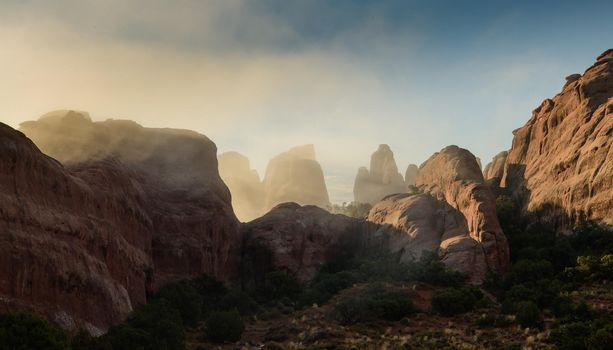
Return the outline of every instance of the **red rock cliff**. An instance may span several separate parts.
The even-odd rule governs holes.
[[[521,201],[525,213],[539,213],[533,217],[567,226],[580,219],[592,219],[613,225],[613,50],[609,50],[598,57],[597,62],[586,70],[583,75],[575,74],[569,76],[561,92],[551,99],[546,99],[532,114],[532,118],[522,127],[514,131],[513,143],[507,158],[501,186],[508,188],[514,196]]]

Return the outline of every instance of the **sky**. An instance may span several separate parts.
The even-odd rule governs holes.
[[[390,144],[402,174],[409,163],[422,164],[431,154],[451,143],[469,149],[486,164],[496,153],[510,148],[513,130],[523,125],[541,101],[561,91],[566,75],[583,72],[600,53],[613,46],[613,1],[517,1],[400,0],[396,1],[336,0],[289,1],[285,0],[111,0],[101,1],[79,0],[32,1],[0,0],[0,120],[14,127],[55,109],[87,110],[94,120],[132,119],[145,126],[193,129],[210,137],[221,152],[233,150],[247,155],[262,177],[269,159],[293,146],[312,143],[323,168],[332,202],[352,201],[352,183],[358,168],[369,164],[370,154],[382,143]]]

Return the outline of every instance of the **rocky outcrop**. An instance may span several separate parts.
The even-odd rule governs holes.
[[[485,182],[475,158],[469,151],[450,145],[434,155],[421,166],[416,184],[424,193],[420,194],[399,194],[387,197],[373,207],[368,215],[368,221],[381,225],[389,237],[388,246],[391,251],[401,252],[403,259],[417,259],[423,251],[439,249],[444,262],[450,267],[468,274],[473,282],[481,282],[488,271],[505,271],[509,262],[508,244],[498,222],[495,209],[495,198],[489,187]]]
[[[237,217],[242,221],[250,221],[262,215],[264,210],[264,187],[256,170],[250,168],[250,163],[248,158],[237,152],[225,152],[218,156],[220,176],[228,187],[232,196],[232,206]]]
[[[244,236],[242,269],[243,283],[250,284],[262,279],[266,272],[277,270],[283,270],[295,276],[301,281],[307,281],[313,278],[322,265],[341,254],[338,245],[341,241],[348,241],[355,244],[364,236],[368,226],[363,221],[338,214],[331,214],[325,210],[315,206],[301,206],[295,203],[285,203],[275,207],[264,216],[246,224],[243,227]]]
[[[218,175],[215,145],[203,135],[181,130],[144,128],[134,122],[109,120],[94,123],[84,113],[61,111],[46,116],[37,121],[22,124],[22,129],[40,148],[65,164],[47,156],[22,134],[4,125],[0,130],[0,196],[0,305],[8,309],[30,308],[69,329],[84,325],[96,333],[121,320],[135,307],[146,302],[146,293],[167,282],[208,273],[225,280],[237,279],[240,254],[239,226],[230,206],[230,194]]]
[[[314,205],[325,208],[330,204],[322,168],[316,159],[313,145],[305,145],[293,148],[271,159],[267,166],[265,178],[263,179],[265,197],[264,206],[265,210],[269,210],[278,204],[288,202],[295,202],[302,205]]]
[[[522,127],[513,132],[513,142],[507,158],[501,183],[521,204],[524,213],[532,218],[557,224],[561,228],[567,227],[579,220],[588,219],[613,224],[613,58],[613,50],[609,50],[598,57],[597,62],[586,70],[583,75],[576,74],[569,76],[561,92],[551,99],[547,99],[533,112],[530,120]]]
[[[506,160],[508,153],[507,151],[502,151],[493,157],[491,162],[487,164],[483,172],[484,179],[492,185],[496,187],[499,185],[504,173],[504,169]]]
[[[413,164],[409,164],[405,172],[405,184],[408,189],[408,186],[415,186],[417,177],[419,173],[419,169],[417,165]]]
[[[363,167],[359,168],[354,184],[354,201],[361,203],[375,204],[385,196],[396,193],[403,193],[407,191],[407,187],[403,178],[399,172],[392,152],[389,146],[385,144],[381,144],[375,152],[371,156],[370,169]]]

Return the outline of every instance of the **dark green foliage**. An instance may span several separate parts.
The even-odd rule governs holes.
[[[159,299],[152,302],[133,314],[125,323],[110,328],[108,333],[103,337],[99,341],[108,341],[112,346],[114,350],[142,349],[147,350],[180,350],[184,348],[184,341],[185,333],[182,322],[181,316],[179,311],[173,308],[169,302],[163,299]]]
[[[590,323],[585,322],[572,323],[564,324],[552,330],[550,336],[550,340],[556,345],[556,349],[561,350],[578,350],[586,348],[585,343],[586,338],[588,337],[591,331]]]
[[[467,276],[457,271],[452,270],[446,267],[436,252],[423,252],[419,260],[408,265],[408,272],[407,276],[408,280],[414,280],[440,286],[459,286],[464,283],[467,278]]]
[[[236,289],[231,289],[220,301],[219,306],[221,310],[236,310],[242,315],[249,315],[253,314],[258,311],[259,305],[246,293],[240,290]]]
[[[390,290],[380,285],[374,285],[364,290],[357,295],[347,299],[337,304],[334,309],[334,317],[342,324],[353,324],[378,320],[397,321],[415,312],[415,308],[408,296],[401,292]]]
[[[171,307],[179,311],[184,325],[188,327],[195,327],[200,320],[202,315],[203,302],[203,298],[193,286],[188,282],[181,282],[168,285],[159,290],[154,299],[164,299],[169,303]]]
[[[28,350],[32,349],[43,350],[60,350],[69,349],[69,341],[65,334],[60,330],[50,325],[44,320],[34,315],[23,313],[9,313],[11,314],[0,315],[0,349],[21,350]]]
[[[231,342],[235,342],[239,340],[245,328],[243,321],[238,313],[235,309],[234,311],[218,311],[211,313],[206,322],[206,336],[210,341],[218,343]]]
[[[71,341],[72,350],[114,350],[113,347],[106,337],[95,338],[91,336],[86,331],[80,331]]]
[[[525,301],[517,304],[515,312],[516,321],[521,327],[526,328],[541,328],[543,325],[543,321],[538,307],[535,302],[529,301]]]
[[[594,331],[589,337],[586,341],[586,343],[588,350],[606,350],[611,348],[613,344],[613,323],[609,323],[609,324],[601,328]]]
[[[191,281],[191,284],[202,298],[202,315],[204,316],[208,315],[212,311],[218,309],[222,298],[228,293],[228,289],[219,281],[205,274]]]
[[[335,273],[319,273],[314,280],[310,283],[308,288],[303,292],[299,299],[298,304],[301,307],[309,306],[313,304],[318,304],[320,305],[326,302],[340,291],[350,287],[357,281],[357,277],[353,273],[346,271]]]
[[[468,287],[460,288],[456,288],[452,287],[439,291],[433,295],[432,302],[432,307],[433,311],[444,315],[454,315],[464,313],[472,310],[477,302],[482,296],[482,294],[473,288]]]
[[[295,300],[296,300],[302,291],[302,287],[295,277],[291,276],[284,271],[274,271],[266,274],[265,276],[264,283],[259,287],[257,289],[255,293],[255,298],[258,302],[265,303],[274,303],[281,302],[284,304],[290,304]]]

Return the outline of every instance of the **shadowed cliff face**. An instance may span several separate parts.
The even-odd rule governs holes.
[[[551,99],[547,99],[534,111],[531,119],[522,127],[514,131],[513,143],[506,160],[501,186],[506,188],[521,203],[524,214],[539,213],[531,216],[535,219],[556,223],[562,228],[572,225],[576,220],[591,219],[613,225],[613,50],[609,50],[598,57],[597,62],[586,70],[583,75],[575,74],[569,76],[561,92]],[[549,211],[549,207],[560,208],[564,210]]]
[[[239,225],[230,205],[230,194],[217,173],[216,147],[209,139],[197,133],[170,129],[149,129],[132,122],[120,121],[91,122],[85,115],[74,112],[60,112],[36,122],[24,123],[22,127],[44,151],[68,164],[65,166],[41,153],[25,136],[5,126],[0,139],[2,168],[0,193],[3,197],[0,224],[5,259],[12,259],[1,267],[11,266],[10,270],[2,271],[0,293],[9,308],[26,305],[52,318],[64,314],[68,329],[76,323],[86,322],[101,330],[119,321],[134,307],[145,302],[146,292],[168,282],[208,273],[224,280],[237,280],[240,255]]]

